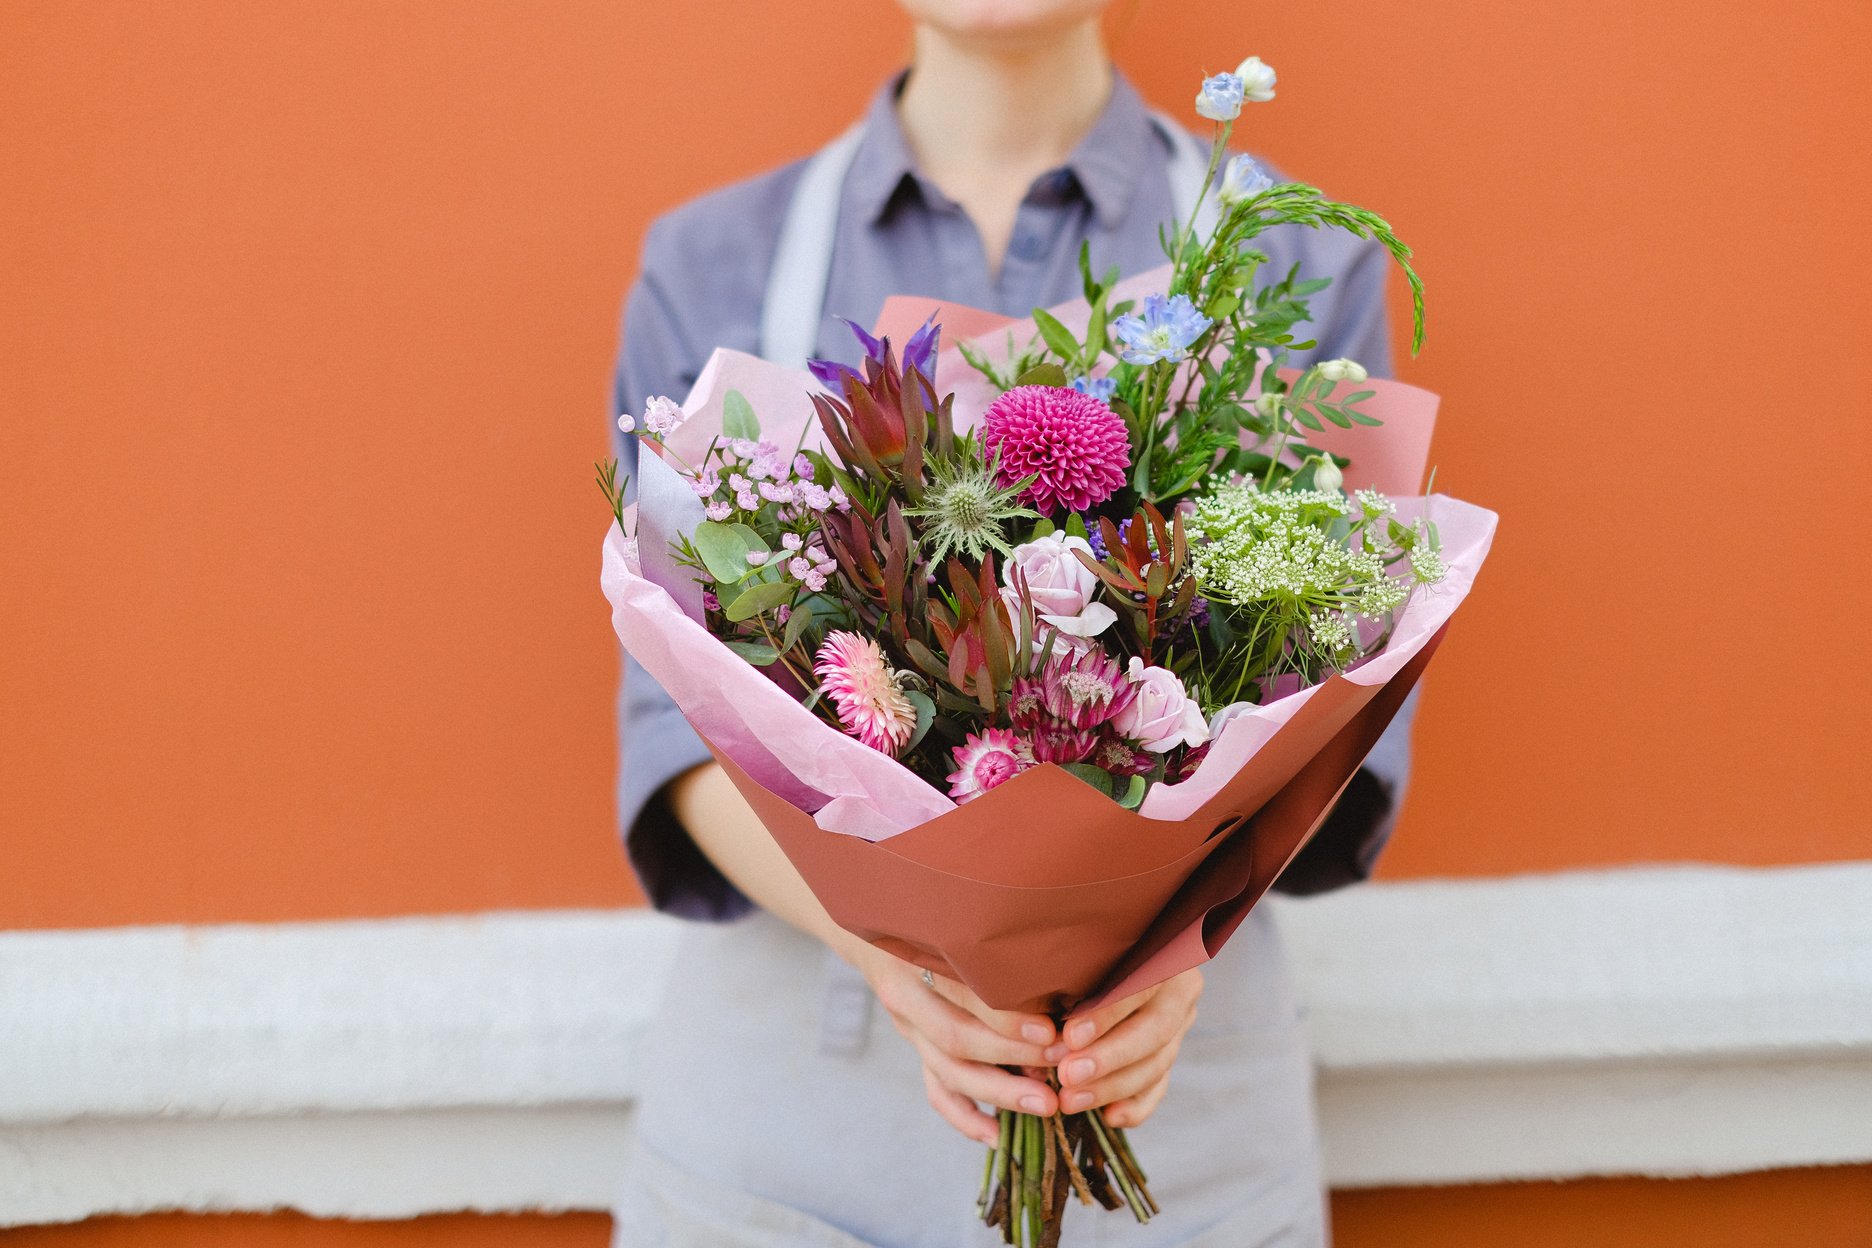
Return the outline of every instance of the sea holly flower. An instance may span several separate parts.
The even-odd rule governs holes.
[[[1006,555],[1012,549],[1004,534],[1005,527],[1020,518],[1038,519],[1040,514],[1022,504],[1022,495],[1030,483],[1026,478],[1008,482],[999,478],[976,454],[967,453],[931,459],[927,465],[930,475],[920,506],[905,508],[904,515],[922,520],[923,540],[929,545],[928,562],[937,567],[955,553],[979,564],[990,550]]]
[[[1029,748],[1007,729],[989,728],[982,732],[968,734],[962,744],[953,748],[952,755],[956,768],[947,778],[950,784],[950,795],[960,803],[967,803],[1031,767],[1035,761]]]
[[[1136,365],[1182,360],[1188,356],[1190,347],[1211,327],[1212,320],[1197,309],[1188,297],[1180,294],[1168,297],[1155,294],[1145,297],[1142,313],[1120,317],[1113,324],[1113,330],[1123,344],[1120,355],[1124,361]]]
[[[1239,115],[1244,99],[1244,84],[1242,78],[1233,73],[1225,72],[1206,78],[1203,82],[1195,103],[1196,112],[1203,117],[1218,122],[1231,121]]]
[[[1251,156],[1241,154],[1231,158],[1226,165],[1217,188],[1217,198],[1223,205],[1230,205],[1256,196],[1274,185],[1273,180]]]
[[[893,756],[907,743],[916,723],[916,711],[900,686],[901,674],[889,668],[876,641],[840,629],[828,633],[821,645],[813,668],[826,695],[831,699],[842,728],[868,746]]]
[[[1123,486],[1130,463],[1130,439],[1123,418],[1099,400],[1065,387],[1030,385],[1011,388],[994,401],[984,417],[983,445],[997,457],[996,480],[1006,488],[1027,481],[1020,498],[1046,514],[1087,510],[1105,501]]]
[[[1147,665],[1141,657],[1131,656],[1127,673],[1134,696],[1113,719],[1113,726],[1128,739],[1136,742],[1146,750],[1161,754],[1180,746],[1199,746],[1208,740],[1208,726],[1195,699],[1190,696],[1179,678],[1168,669]]]
[[[1242,61],[1235,70],[1235,76],[1241,81],[1245,101],[1254,103],[1269,102],[1275,99],[1276,71],[1257,56],[1250,56]]]

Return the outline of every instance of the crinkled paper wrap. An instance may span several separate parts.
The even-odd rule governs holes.
[[[961,807],[899,763],[835,729],[711,635],[689,609],[693,583],[658,584],[684,572],[653,564],[674,512],[648,505],[670,495],[673,473],[645,456],[646,491],[637,536],[645,564],[614,525],[605,542],[602,579],[616,632],[628,651],[667,690],[826,909],[842,927],[921,966],[961,980],[996,1008],[1056,1009],[1130,995],[1211,958],[1326,816],[1426,666],[1487,554],[1497,522],[1494,513],[1447,497],[1397,499],[1401,521],[1428,515],[1438,527],[1448,576],[1412,593],[1384,649],[1349,672],[1231,719],[1191,779],[1152,787],[1138,811],[1129,811],[1056,766],[1039,765]],[[776,442],[808,436],[812,378],[738,353],[716,352],[684,406],[691,416],[670,447],[693,463],[718,429],[727,390],[741,389]],[[1394,383],[1366,406],[1390,425],[1393,403],[1421,416],[1423,393]],[[1355,471],[1367,440],[1381,445],[1385,430],[1365,430],[1353,454]],[[1422,474],[1391,455],[1389,475]]]

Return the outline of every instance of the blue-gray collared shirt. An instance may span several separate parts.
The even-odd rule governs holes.
[[[858,347],[838,316],[869,326],[891,293],[915,294],[1017,316],[1080,294],[1077,258],[1082,240],[1089,243],[1093,269],[1135,274],[1163,264],[1157,227],[1174,215],[1168,178],[1169,144],[1135,90],[1120,76],[1099,120],[1062,166],[1035,179],[1021,205],[1001,271],[990,274],[976,228],[961,208],[919,172],[895,112],[902,74],[882,86],[867,111],[863,135],[845,180],[818,345],[819,356],[857,363]],[[615,412],[641,413],[650,395],[684,396],[715,347],[759,353],[759,315],[783,217],[805,164],[804,159],[692,201],[655,220],[646,236],[640,270],[626,305],[615,383]],[[691,918],[730,918],[751,904],[705,859],[659,797],[667,781],[708,759],[707,750],[660,687],[628,657],[619,702],[619,813],[632,865],[653,905]],[[1272,261],[1263,272],[1282,275],[1297,262],[1307,277],[1332,277],[1334,285],[1312,298],[1314,350],[1296,353],[1292,363],[1343,356],[1361,360],[1374,375],[1390,375],[1391,359],[1384,295],[1388,259],[1377,245],[1337,232],[1280,227],[1259,240]],[[1277,885],[1289,892],[1314,892],[1366,877],[1390,830],[1408,768],[1409,703],[1319,833]],[[635,440],[626,438],[618,450],[626,472],[634,468]]]

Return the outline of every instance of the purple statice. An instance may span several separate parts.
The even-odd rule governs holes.
[[[1154,294],[1145,297],[1142,315],[1127,315],[1114,322],[1113,329],[1124,345],[1120,352],[1122,360],[1135,365],[1145,365],[1163,361],[1177,361],[1188,357],[1190,348],[1212,325],[1212,320],[1198,310],[1188,297],[1180,294],[1167,297]]]

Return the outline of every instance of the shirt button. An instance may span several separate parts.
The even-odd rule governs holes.
[[[1010,253],[1022,260],[1032,261],[1040,259],[1045,250],[1045,241],[1037,231],[1029,229],[1017,232],[1010,245]]]

